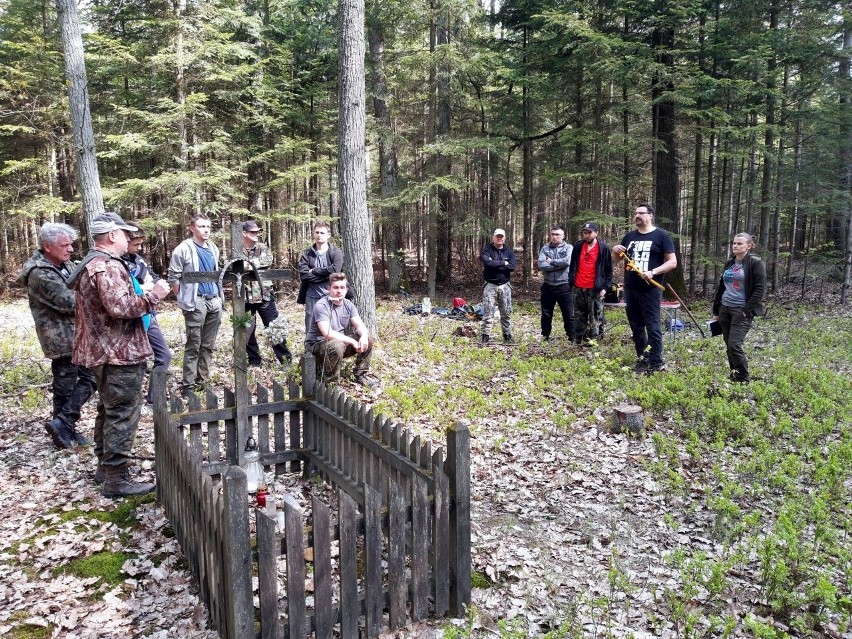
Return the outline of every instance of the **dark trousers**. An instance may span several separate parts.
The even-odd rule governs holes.
[[[278,318],[279,314],[274,299],[269,300],[261,303],[245,303],[245,310],[253,315],[251,327],[247,330],[246,345],[246,351],[249,364],[254,365],[261,365],[262,359],[256,336],[256,319],[255,315],[259,315],[263,323],[264,327],[268,327],[271,322]],[[284,363],[290,354],[287,344],[286,339],[277,344],[273,345],[273,351],[279,363]]]
[[[99,394],[99,399],[94,431],[95,453],[100,463],[105,466],[124,466],[131,458],[135,436],[141,414],[142,384],[146,368],[146,363],[124,366],[106,364],[92,368]]]
[[[85,367],[73,364],[70,355],[56,358],[51,361],[53,402],[53,417],[61,419],[72,431],[80,417],[82,407],[95,391],[95,380],[92,371]]]
[[[555,286],[543,284],[541,288],[541,335],[548,338],[551,333],[555,306],[558,304],[561,312],[565,333],[569,338],[573,336],[574,313],[572,291],[568,283]]]
[[[327,340],[315,342],[310,346],[311,353],[315,356],[317,365],[317,377],[327,383],[334,383],[338,382],[344,358],[355,356],[353,371],[355,379],[369,371],[370,359],[372,355],[373,339],[369,338],[370,347],[366,352],[358,353],[352,345],[339,340]]]
[[[161,367],[168,368],[172,359],[173,355],[167,344],[166,340],[157,322],[156,317],[152,315],[150,325],[147,333],[149,344],[151,345],[154,355],[154,368]],[[146,395],[146,401],[149,405],[153,402],[152,391],[149,384],[149,388]]]
[[[650,285],[640,284],[645,289],[633,287],[625,289],[626,314],[632,332],[632,336],[637,356],[646,358],[651,366],[658,366],[663,364],[662,350],[663,338],[660,321],[660,305],[662,301],[662,291]],[[647,354],[644,352],[650,346]]]
[[[721,305],[718,317],[719,323],[722,329],[722,335],[727,347],[727,356],[732,376],[735,380],[745,382],[750,381],[749,369],[743,346],[746,336],[751,328],[753,323],[752,319],[746,316],[741,308]]]

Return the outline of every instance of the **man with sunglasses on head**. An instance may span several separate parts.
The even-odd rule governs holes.
[[[246,311],[252,314],[252,322],[246,333],[246,349],[249,366],[259,366],[263,363],[256,335],[256,322],[258,314],[265,328],[280,326],[284,317],[279,318],[272,281],[267,280],[262,282],[250,280],[244,282],[246,289]],[[255,220],[249,220],[242,224],[242,251],[235,256],[243,256],[252,266],[256,272],[270,268],[273,262],[272,250],[259,240],[261,229]],[[279,364],[288,365],[293,360],[285,336],[272,346]]]

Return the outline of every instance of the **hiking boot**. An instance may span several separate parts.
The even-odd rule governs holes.
[[[506,344],[513,344],[514,342],[513,338],[511,334],[507,335],[503,334],[503,342]]]
[[[94,476],[94,481],[96,485],[100,485],[104,484],[106,478],[106,474],[105,467],[99,462],[96,469]]]
[[[489,344],[491,340],[490,336],[488,335],[483,334],[481,337],[481,343],[484,344]]]
[[[126,463],[119,466],[106,466],[105,481],[102,488],[102,496],[109,498],[118,498],[122,497],[147,494],[151,492],[155,489],[155,485],[151,483],[133,482],[130,476]]]
[[[360,374],[353,377],[356,384],[363,386],[367,388],[374,388],[377,384],[377,382],[365,374]]]
[[[53,419],[45,424],[45,430],[51,438],[55,446],[60,449],[68,449],[73,448],[76,444],[74,433],[59,417]]]
[[[292,353],[288,350],[283,353],[279,359],[279,365],[286,367],[292,365]]]
[[[641,372],[645,374],[653,374],[653,373],[666,370],[665,362],[653,363],[647,362],[646,366]]]
[[[634,372],[639,373],[643,373],[647,372],[650,365],[649,361],[645,358],[641,356],[637,362],[634,367]]]

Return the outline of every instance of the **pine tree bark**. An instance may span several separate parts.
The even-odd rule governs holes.
[[[75,157],[77,168],[76,175],[86,227],[89,228],[92,218],[104,211],[89,102],[87,74],[85,66],[83,45],[75,0],[55,0],[61,26],[61,34],[68,91]],[[92,244],[91,234],[88,241]]]
[[[366,108],[365,73],[365,35],[364,22],[365,10],[363,0],[338,0],[339,97],[338,168],[341,218],[346,272],[354,293],[356,305],[362,318],[372,335],[377,336],[372,249],[372,223],[367,205],[366,190],[366,158],[365,135]]]

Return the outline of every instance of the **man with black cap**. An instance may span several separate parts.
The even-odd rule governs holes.
[[[264,326],[268,328],[272,325],[273,329],[284,333],[283,337],[274,343],[273,350],[280,364],[289,364],[293,359],[286,342],[286,328],[283,317],[279,318],[272,282],[268,280],[261,282],[251,280],[246,283],[246,311],[252,314],[252,322],[246,334],[246,348],[249,366],[261,366],[262,360],[256,336],[256,316],[259,315]],[[266,244],[259,242],[260,228],[255,220],[249,220],[242,224],[242,254],[256,272],[271,267],[273,260],[272,252]]]
[[[570,285],[568,275],[572,260],[573,247],[564,241],[565,235],[564,228],[560,225],[552,225],[549,231],[549,242],[542,247],[538,256],[538,268],[543,272],[544,280],[541,289],[541,333],[544,340],[549,342],[551,333],[554,310],[558,302],[562,317],[565,334],[571,339],[573,331],[574,312]]]
[[[573,299],[575,319],[574,333],[576,342],[589,347],[600,334],[599,320],[601,313],[604,296],[612,281],[612,257],[606,244],[598,238],[599,226],[593,222],[586,222],[581,229],[582,239],[573,245],[574,259],[569,270],[569,280],[573,288]]]
[[[128,268],[121,258],[127,251],[129,239],[128,232],[135,232],[138,228],[105,216],[94,217],[89,229],[95,245],[69,278],[68,285],[76,291],[75,305],[76,319],[72,361],[79,366],[85,366],[93,372],[99,396],[94,432],[95,448],[98,464],[95,482],[103,481],[102,495],[113,498],[146,493],[154,489],[154,484],[134,482],[130,477],[128,469],[142,405],[142,387],[147,360],[153,355],[141,316],[153,311],[169,292],[168,284],[161,279],[150,290],[139,295],[134,287]]]
[[[483,264],[485,285],[483,293],[483,318],[481,342],[487,345],[491,339],[490,335],[494,320],[495,311],[499,308],[504,343],[511,343],[513,339],[510,319],[511,309],[511,287],[509,282],[512,271],[516,269],[516,258],[511,248],[505,245],[506,231],[500,227],[493,232],[492,241],[485,245],[481,252],[481,260]]]

